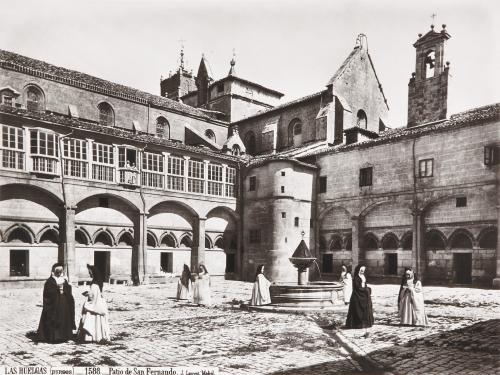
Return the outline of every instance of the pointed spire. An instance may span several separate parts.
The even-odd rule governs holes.
[[[235,50],[233,47],[233,56],[230,62],[230,70],[228,74],[229,75],[235,75],[235,66],[236,62],[235,59],[236,53],[235,55]]]

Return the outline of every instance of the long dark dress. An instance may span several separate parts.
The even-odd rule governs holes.
[[[346,328],[368,328],[372,326],[374,322],[371,295],[371,290],[365,283],[365,287],[362,286],[362,281],[357,272],[353,280],[353,289],[350,301],[346,323]]]
[[[43,297],[43,308],[37,333],[37,340],[48,342],[63,342],[72,338],[73,334],[73,329],[76,329],[75,320],[75,305],[71,287],[66,280],[63,285],[63,293],[61,293],[54,278],[50,277],[44,284]]]

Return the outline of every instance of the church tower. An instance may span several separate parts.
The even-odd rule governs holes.
[[[434,31],[434,25],[431,25],[431,30],[423,36],[419,33],[419,38],[413,45],[416,49],[416,67],[408,86],[408,122],[407,127],[410,127],[430,122],[446,119],[447,109],[448,79],[449,71],[449,63],[444,64],[444,44],[450,37],[446,30],[446,25],[443,24],[440,32]]]

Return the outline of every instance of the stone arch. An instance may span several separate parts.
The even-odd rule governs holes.
[[[4,201],[14,199],[26,200],[42,206],[53,214],[55,218],[59,219],[61,216],[63,206],[64,206],[62,198],[58,194],[37,185],[14,183],[11,183],[0,186],[1,192],[0,197],[0,201]],[[26,194],[31,188],[37,193],[33,194]],[[3,208],[1,208],[2,212]]]
[[[208,249],[212,249],[213,247],[212,241],[210,237],[207,235],[205,235],[205,248]]]
[[[123,244],[123,245],[132,247],[134,244],[134,239],[132,231],[128,229],[124,229],[116,236],[117,240],[116,242],[118,246],[119,245]]]
[[[167,119],[163,116],[159,116],[156,120],[156,127],[155,132],[157,137],[164,139],[170,139],[170,125]]]
[[[341,251],[343,247],[343,244],[342,239],[340,235],[334,234],[336,235],[332,235],[329,246],[329,250],[334,251]]]
[[[111,198],[112,205],[106,208],[113,209],[120,212],[126,216],[133,222],[134,214],[141,211],[138,205],[130,200],[121,195],[110,193],[105,191],[97,193],[93,193],[92,190],[90,193],[79,200],[76,204],[77,207],[76,214],[78,214],[88,209],[99,207],[98,202],[92,202],[96,199],[99,200],[99,198]],[[132,212],[125,210],[121,205],[117,205],[113,204],[115,199],[124,203],[127,208]]]
[[[344,239],[343,246],[345,250],[350,251],[352,251],[352,236],[353,235],[349,234],[344,237]]]
[[[188,226],[192,229],[196,223],[196,219],[200,216],[192,207],[185,203],[180,201],[172,200],[163,200],[152,205],[149,209],[148,219],[152,219],[154,217],[158,215],[166,214],[170,214],[179,216],[187,222]],[[164,226],[160,223],[157,223],[162,226]]]
[[[291,147],[296,147],[300,146],[303,142],[303,125],[302,121],[298,118],[294,118],[294,119],[290,121],[288,128],[288,146]]]
[[[493,227],[489,227],[484,229],[479,233],[477,240],[477,243],[480,248],[495,249],[496,249],[498,245],[497,242],[498,241],[497,236],[497,228]]]
[[[185,233],[180,237],[179,246],[180,247],[192,248],[193,246],[193,244],[191,236],[189,233]]]
[[[412,250],[413,246],[413,235],[412,231],[408,231],[402,235],[400,242],[401,246],[401,248],[404,250]]]
[[[170,232],[164,232],[159,239],[160,246],[165,246],[170,248],[174,248],[178,247],[178,242],[176,237],[174,233]]]
[[[213,247],[215,248],[224,249],[224,237],[221,235],[219,235],[215,238]]]
[[[101,243],[106,246],[114,246],[116,243],[115,239],[112,233],[106,228],[107,229],[101,228],[99,228],[94,234],[92,238],[92,243],[95,245],[99,243]]]
[[[332,205],[322,210],[318,216],[318,221],[321,222],[329,212],[333,210],[338,209],[344,212],[349,219],[350,219],[352,215],[350,211],[344,207],[339,205]]]
[[[157,237],[154,232],[153,232],[149,230],[148,229],[146,237],[147,247],[152,247],[154,248],[159,247],[159,242]]]
[[[75,242],[80,245],[91,245],[92,243],[92,238],[86,229],[82,227],[77,227],[75,230]]]
[[[5,242],[21,242],[33,244],[36,242],[36,238],[35,234],[32,229],[28,226],[23,224],[16,223],[10,227],[5,231],[4,236]]]
[[[50,242],[55,244],[59,244],[60,240],[60,237],[59,230],[55,227],[51,225],[47,225],[42,228],[38,233],[36,237],[38,243],[46,242]]]
[[[447,240],[445,235],[440,231],[436,229],[431,229],[425,233],[425,241],[426,249],[433,250],[442,250],[446,249],[447,245]]]
[[[467,249],[471,249],[474,247],[475,243],[473,235],[467,230],[462,228],[458,228],[450,236],[448,240],[449,246],[451,248],[458,249],[456,248]]]
[[[378,239],[376,235],[373,233],[369,232],[364,235],[363,240],[363,248],[366,250],[376,250],[380,248],[380,244]]]
[[[399,248],[399,242],[397,237],[394,233],[390,232],[385,234],[382,238],[381,243],[381,247],[385,250],[394,250]]]
[[[115,112],[113,107],[109,102],[105,101],[100,101],[97,106],[99,123],[101,125],[114,127],[115,125]]]
[[[225,213],[227,214],[236,222],[237,222],[241,219],[238,213],[230,208],[225,206],[218,206],[211,209],[209,210],[205,216],[208,218],[214,217],[219,216],[217,217],[223,216],[227,216],[223,214]]]
[[[357,119],[356,126],[361,128],[363,129],[367,129],[367,117],[366,113],[363,109],[359,109],[357,112]]]

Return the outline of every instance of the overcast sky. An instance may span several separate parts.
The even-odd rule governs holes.
[[[202,52],[209,60],[215,80],[227,75],[233,47],[236,51],[236,68],[238,76],[285,93],[284,102],[321,90],[353,48],[358,33],[367,34],[369,50],[390,107],[390,126],[397,127],[406,125],[407,109],[407,84],[415,65],[415,51],[412,45],[417,39],[417,33],[426,33],[430,28],[433,13],[437,14],[435,22],[438,31],[444,22],[451,37],[445,47],[445,59],[451,62],[451,77],[448,107],[448,115],[476,107],[500,101],[500,1],[473,0],[421,1],[347,1],[287,0],[273,1],[203,0],[197,1],[135,0],[119,1],[115,0],[55,1],[24,0],[9,2],[9,6],[3,6],[0,16],[0,48],[158,94],[160,77],[178,66],[180,41],[184,40],[187,65],[196,72]]]

